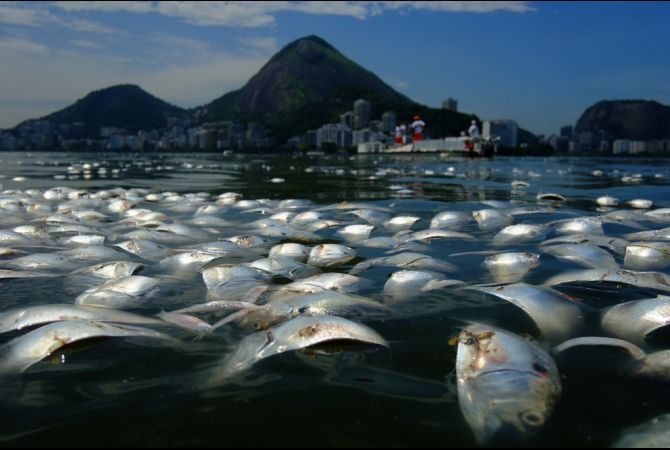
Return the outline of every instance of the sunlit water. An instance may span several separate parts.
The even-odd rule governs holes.
[[[0,442],[7,446],[158,446],[311,447],[315,446],[452,447],[477,445],[459,409],[453,381],[456,347],[448,343],[468,321],[481,321],[536,338],[539,332],[523,312],[510,304],[469,291],[447,288],[431,292],[397,306],[393,317],[364,321],[390,342],[390,350],[359,346],[330,349],[326,352],[289,352],[262,361],[228,383],[207,390],[200,385],[203,373],[213,370],[247,332],[230,325],[201,340],[183,329],[170,332],[183,343],[178,346],[119,339],[98,339],[63,348],[17,377],[4,377],[0,386]],[[358,201],[391,208],[395,215],[415,215],[421,218],[411,229],[426,229],[433,215],[446,210],[472,211],[491,207],[481,201],[510,202],[511,206],[538,206],[537,193],[558,193],[568,200],[551,204],[553,211],[516,217],[514,222],[544,224],[559,219],[603,213],[594,200],[604,194],[619,198],[621,209],[632,209],[623,202],[638,198],[653,200],[655,208],[670,207],[670,160],[541,158],[449,159],[433,156],[326,156],[312,157],[234,156],[180,154],[160,155],[35,153],[0,153],[0,180],[5,190],[48,189],[58,185],[95,191],[119,187],[183,193],[206,192],[213,196],[233,190],[247,199],[310,199],[319,206],[345,201]],[[616,441],[623,429],[670,411],[670,385],[627,377],[620,369],[621,358],[616,352],[588,351],[557,360],[564,390],[551,419],[526,446],[607,446]],[[501,249],[490,242],[497,231],[481,231],[474,221],[463,230],[477,237],[477,241],[434,240],[426,253],[458,265],[459,271],[451,275],[469,285],[492,282],[481,255],[449,256],[458,253]],[[4,280],[0,284],[0,311],[24,305],[71,303],[78,293],[66,277]],[[629,299],[653,296],[649,291],[572,285],[558,289],[586,301],[589,306],[587,335],[596,332],[596,309]],[[136,313],[151,314],[205,301],[206,290],[197,274],[172,286],[163,303],[156,301]],[[580,267],[543,254],[540,265],[522,280],[530,284],[540,284],[551,275]],[[381,301],[381,289],[395,268],[377,267],[360,274],[374,282],[362,295]],[[356,248],[358,259],[333,271],[347,272],[356,262],[385,255],[382,249]],[[504,250],[539,252],[536,242],[504,246]],[[635,230],[612,224],[604,231],[613,238]],[[188,218],[193,214],[163,210],[173,220]],[[341,242],[331,229],[319,234],[328,242]],[[527,181],[530,186],[514,190],[510,183],[515,180]],[[4,213],[2,229],[18,226]],[[237,210],[229,219],[252,221]],[[661,339],[656,348],[670,347]],[[137,206],[161,210],[148,203]],[[149,267],[142,273],[150,275],[156,269]],[[382,229],[372,235],[391,235]],[[10,332],[3,342],[19,334]]]

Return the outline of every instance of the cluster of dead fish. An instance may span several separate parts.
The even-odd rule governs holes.
[[[156,340],[169,346],[184,343],[183,330],[205,339],[232,325],[249,331],[226,352],[207,375],[206,386],[219,386],[266,357],[327,342],[349,340],[393,350],[385,338],[363,323],[368,319],[394,317],[408,301],[420,302],[424,293],[445,290],[451,298],[499,299],[516,306],[531,318],[539,331],[537,343],[494,325],[466,323],[457,339],[456,380],[460,407],[477,440],[484,445],[503,435],[521,440],[532,437],[550,417],[563,389],[554,357],[580,346],[615,346],[631,354],[630,375],[670,380],[670,350],[647,352],[647,336],[670,323],[670,278],[660,271],[670,263],[670,208],[653,209],[649,200],[635,199],[619,210],[617,198],[602,197],[593,202],[599,213],[583,217],[562,206],[567,199],[557,194],[541,194],[531,206],[495,201],[473,203],[471,210],[447,210],[428,216],[394,214],[393,209],[372,203],[346,202],[322,206],[306,200],[243,199],[237,194],[155,192],[144,189],[117,189],[94,192],[61,187],[45,190],[7,191],[0,193],[0,279],[45,278],[65,279],[73,294],[71,303],[52,303],[48,299],[0,312],[0,332],[15,335],[0,348],[0,373],[19,374],[69,343],[93,337],[117,337]],[[650,290],[655,296],[598,309],[557,290],[565,283],[604,286],[633,286]],[[557,274],[531,285],[521,281],[544,261],[559,260],[581,270]],[[477,244],[482,250],[435,256],[433,241]],[[481,257],[482,271],[467,274],[457,268],[460,256]],[[379,267],[392,270],[382,288],[364,276]],[[597,317],[599,328],[595,336],[587,336],[586,319]],[[184,305],[184,289],[203,293]],[[620,238],[606,234],[608,227],[628,229]],[[563,218],[535,223],[532,219],[549,215]],[[361,254],[378,254],[366,259]]]

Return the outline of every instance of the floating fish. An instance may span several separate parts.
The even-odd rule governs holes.
[[[15,373],[22,372],[60,348],[68,344],[85,339],[100,337],[141,337],[159,339],[171,339],[167,335],[150,329],[86,320],[67,320],[53,323],[40,327],[5,344],[0,350],[0,373]]]
[[[212,376],[205,384],[209,386],[215,386],[225,382],[229,378],[247,369],[262,359],[285,352],[304,348],[329,341],[344,340],[357,341],[389,348],[389,344],[377,332],[366,326],[343,318],[332,316],[299,316],[267,330],[252,334],[244,338],[233,353],[227,356]]]
[[[505,283],[518,281],[525,276],[528,271],[540,265],[538,254],[523,252],[509,252],[493,255],[488,257],[484,260],[484,264],[492,275],[496,282],[505,282]]]
[[[608,309],[602,314],[601,325],[604,331],[608,334],[631,342],[641,346],[645,345],[645,339],[653,332],[670,324],[670,296],[658,296],[655,298],[646,299],[628,302],[616,305]]]
[[[540,347],[509,332],[485,325],[470,325],[459,334],[456,367],[458,395],[460,408],[479,445],[487,445],[499,437],[510,438],[524,442],[538,432],[551,415],[562,391],[558,370],[552,358]]]
[[[583,314],[581,308],[575,303],[573,298],[554,290],[542,287],[534,286],[523,283],[513,283],[515,284],[502,285],[472,286],[465,288],[492,295],[507,301],[522,309],[535,322],[544,338],[551,343],[559,343],[575,336],[582,329],[584,322]]]

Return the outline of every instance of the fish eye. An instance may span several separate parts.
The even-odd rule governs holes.
[[[262,329],[262,325],[261,322],[256,322],[253,324],[253,328],[256,330],[260,330]]]
[[[541,426],[544,422],[544,417],[540,412],[532,411],[525,411],[520,414],[520,418],[524,424],[534,427]]]
[[[304,314],[308,311],[308,307],[306,306],[304,307],[299,308],[298,313],[300,314]]]
[[[538,372],[543,373],[547,373],[548,371],[548,370],[545,366],[537,362],[533,364],[533,369]]]
[[[477,343],[477,338],[473,336],[471,336],[467,338],[467,340],[463,343],[466,345],[473,345]]]

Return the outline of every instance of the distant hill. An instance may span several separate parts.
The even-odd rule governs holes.
[[[339,122],[339,114],[352,109],[354,100],[364,98],[372,103],[372,117],[381,118],[382,113],[387,110],[395,111],[399,121],[409,121],[414,114],[420,114],[428,124],[427,131],[436,136],[455,133],[467,129],[472,116],[446,110],[429,108],[418,104],[389,86],[374,74],[349,59],[324,40],[316,36],[309,36],[290,43],[275,55],[239,90],[228,93],[201,108],[204,112],[204,121],[226,120],[259,121],[268,125],[281,140],[329,122]]]
[[[172,105],[159,99],[148,93],[136,85],[128,84],[123,84],[91,92],[83,98],[78,100],[70,106],[41,118],[40,120],[47,120],[60,124],[70,124],[74,122],[84,122],[83,134],[88,137],[99,137],[101,127],[115,127],[124,128],[134,132],[144,129],[161,128],[166,126],[166,117],[170,115],[179,115],[187,112],[183,109]]]
[[[588,108],[577,121],[575,128],[575,133],[588,132],[604,132],[609,139],[617,139],[645,140],[664,139],[670,139],[670,108],[655,101],[635,100],[613,100],[609,101],[601,101]]]

